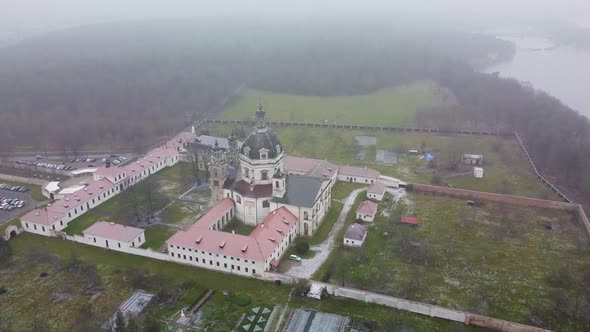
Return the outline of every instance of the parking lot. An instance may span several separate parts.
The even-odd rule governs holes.
[[[12,219],[21,214],[34,207],[36,203],[30,195],[28,186],[17,186],[9,184],[0,183],[0,223]]]
[[[45,158],[44,156],[38,155],[33,158],[33,157],[17,159],[15,163],[22,166],[48,170],[65,171],[72,171],[81,168],[89,168],[102,166],[108,163],[115,165],[123,163],[128,160],[129,156],[110,154],[112,155],[79,157],[67,159],[59,158]]]

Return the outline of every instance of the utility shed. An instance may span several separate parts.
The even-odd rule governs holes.
[[[378,204],[374,202],[368,200],[364,200],[366,201],[361,202],[358,207],[356,211],[356,219],[359,219],[368,222],[372,222],[374,219],[377,212],[377,210]]]
[[[144,230],[139,228],[103,221],[99,221],[83,231],[84,237],[87,244],[106,248],[121,251],[128,251],[128,249],[141,246],[145,241]]]
[[[367,233],[367,226],[359,223],[352,223],[347,229],[344,236],[343,243],[345,246],[358,247],[362,246],[366,237]]]
[[[473,154],[465,153],[467,154],[463,154],[463,163],[469,165],[483,165],[483,159],[484,161],[483,155],[479,154]]]
[[[483,178],[484,174],[484,169],[480,167],[474,167],[473,170],[473,174],[475,178]]]

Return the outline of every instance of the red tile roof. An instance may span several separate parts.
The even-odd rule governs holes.
[[[327,161],[323,160],[308,158],[289,156],[285,156],[284,161],[284,166],[286,173],[292,173],[296,174],[320,177],[324,177],[331,178],[338,170],[338,166]]]
[[[43,210],[33,210],[21,217],[22,220],[38,224],[49,225],[66,216],[67,213],[82,205],[93,198],[98,196],[114,187],[113,183],[106,179],[101,179],[71,194],[65,196],[61,199],[55,200],[52,204],[48,204]]]
[[[45,209],[35,209],[22,216],[20,219],[26,222],[42,225],[50,225],[64,216],[64,213],[57,213],[48,211]]]
[[[407,216],[402,216],[400,221],[403,223],[408,224],[414,225],[418,225],[419,223],[419,219],[415,217]]]
[[[340,166],[339,171],[339,175],[361,177],[372,178],[376,179],[379,178],[380,174],[379,172],[370,168],[365,167],[349,166]]]
[[[367,191],[369,193],[377,194],[381,195],[385,193],[386,186],[381,182],[379,181],[377,181],[370,185]]]
[[[272,197],[273,190],[272,189],[272,184],[261,184],[255,185],[252,189],[249,183],[243,180],[239,180],[241,181],[236,182],[234,186],[233,185],[233,190],[246,197],[251,197],[255,198],[264,197]]]
[[[86,234],[124,242],[130,242],[134,240],[139,236],[144,233],[143,229],[108,222],[104,221],[98,221],[91,226],[83,231],[84,234]]]
[[[115,177],[125,172],[125,169],[120,167],[113,166],[109,167],[102,166],[102,167],[97,168],[97,170],[93,173],[99,176],[107,177],[108,176]]]
[[[109,190],[114,187],[114,184],[105,178],[103,178],[92,183],[84,188],[55,201],[53,204],[48,204],[44,210],[33,210],[21,217],[22,220],[37,224],[50,225],[62,218],[70,211],[77,207]],[[137,161],[121,167],[113,166],[108,168],[104,167],[97,169],[96,174],[100,176],[114,176],[126,172],[128,177],[141,172],[142,170],[163,158],[171,157],[178,154],[177,147],[194,137],[194,134],[187,132],[181,132],[161,147],[153,149]]]
[[[260,261],[266,261],[281,242],[288,235],[291,228],[296,226],[298,219],[287,208],[282,207],[269,213],[259,225],[248,236],[207,229],[210,223],[219,219],[233,204],[232,198],[226,198],[218,203],[186,231],[179,231],[165,242],[170,245],[201,250],[213,253]]]
[[[251,232],[250,237],[254,237],[259,244],[262,254],[266,257],[270,257],[276,248],[286,235],[287,236],[292,227],[294,227],[298,220],[298,218],[294,215],[284,206],[269,213],[257,227]]]
[[[222,200],[216,204],[197,220],[189,229],[189,230],[196,227],[208,229],[218,220],[231,209],[234,205],[234,201],[229,197],[227,197]]]
[[[358,207],[356,211],[357,214],[368,215],[374,216],[376,214],[377,210],[378,204],[368,200],[364,200],[366,201],[361,202]]]

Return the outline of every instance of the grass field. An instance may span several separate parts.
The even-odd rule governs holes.
[[[537,324],[556,330],[583,330],[588,324],[587,316],[580,313],[590,308],[589,289],[590,253],[588,235],[575,217],[563,211],[497,204],[486,201],[483,207],[467,207],[464,200],[415,194],[411,194],[408,201],[395,203],[382,203],[374,226],[370,227],[364,246],[359,249],[336,249],[316,277],[320,278],[330,269],[330,281],[378,292],[475,312],[495,317],[530,324]],[[400,215],[413,215],[421,219],[418,227],[399,224]],[[392,236],[383,236],[388,231]]]
[[[66,241],[25,233],[10,242],[13,254],[9,267],[0,269],[0,284],[8,291],[0,296],[0,330],[36,330],[40,326],[51,330],[70,331],[74,327],[89,326],[86,330],[96,330],[96,325],[105,321],[134,290],[140,288],[157,295],[156,302],[148,307],[148,313],[166,322],[182,308],[191,304],[207,289],[213,289],[217,292],[203,307],[202,329],[212,331],[229,331],[236,323],[240,316],[255,307],[271,304],[284,306],[291,288],[260,281],[126,254]],[[459,324],[430,318],[366,303],[329,298],[319,301],[294,297],[289,304],[291,308],[308,307],[330,312],[357,317],[375,322],[379,331],[389,331],[392,323],[417,331],[476,331]],[[92,313],[90,317],[81,315],[80,308],[89,304]],[[237,298],[250,297],[251,303],[245,306],[239,306]],[[40,277],[41,272],[48,272],[48,277]],[[230,296],[224,296],[221,291],[228,291]]]
[[[411,125],[415,123],[416,111],[420,109],[447,108],[454,103],[454,98],[445,91],[441,91],[432,81],[424,81],[406,85],[389,88],[365,95],[329,97],[307,96],[281,94],[256,90],[248,90],[235,102],[219,113],[218,117],[222,119],[252,119],[255,110],[261,99],[262,100],[271,120],[319,122],[327,121],[332,122],[356,124]]]
[[[236,234],[246,235],[249,235],[255,228],[255,226],[248,225],[235,219],[227,223],[223,229],[224,232],[230,232],[230,234],[233,230]]]
[[[287,154],[297,156],[326,159],[338,165],[350,165],[367,166],[377,170],[383,174],[393,176],[407,182],[430,183],[435,173],[439,174],[444,182],[466,189],[527,196],[548,199],[559,199],[552,192],[539,182],[533,173],[518,144],[515,139],[489,136],[446,135],[419,133],[399,133],[338,129],[330,128],[291,127],[287,128],[279,128],[277,132]],[[460,160],[463,153],[484,154],[484,179],[477,179],[473,176],[472,167],[463,164],[456,170],[450,170],[446,167],[453,161]],[[395,151],[397,155],[397,163],[391,166],[378,165],[375,161],[376,149]],[[409,149],[423,146],[434,154],[436,163],[432,169],[425,160],[406,153]],[[377,140],[376,146],[368,147],[360,147],[354,138],[359,135],[375,136]],[[212,135],[227,136],[232,128],[226,125],[211,125],[207,128]],[[359,161],[355,157],[359,150],[366,150],[365,160]]]

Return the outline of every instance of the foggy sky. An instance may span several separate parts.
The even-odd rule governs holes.
[[[292,17],[317,15],[326,16],[336,16],[349,14],[396,13],[404,12],[440,20],[448,19],[472,22],[505,18],[532,19],[563,19],[586,22],[590,17],[590,0],[404,0],[360,0],[356,1],[338,0],[299,0],[293,1],[271,0],[220,0],[216,1],[188,0],[99,0],[0,0],[0,28],[6,33],[29,34],[80,25],[125,20],[189,18],[207,16],[242,16],[269,15],[273,17]]]

